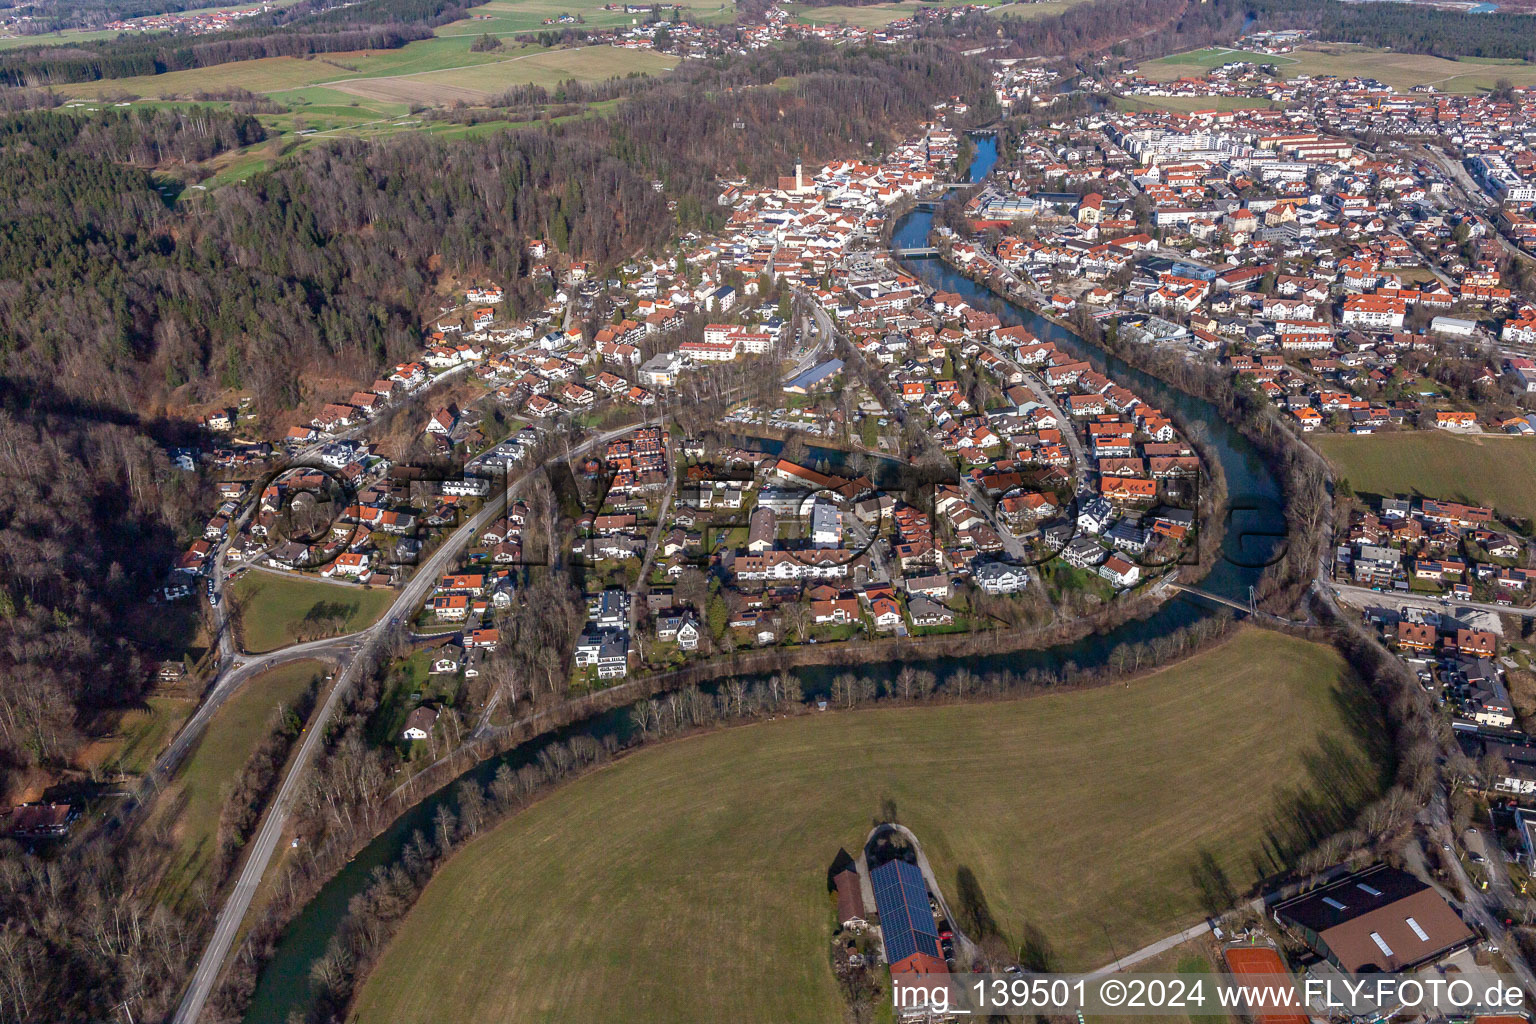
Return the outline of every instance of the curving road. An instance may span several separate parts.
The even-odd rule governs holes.
[[[422,563],[383,617],[372,626],[347,636],[301,645],[246,660],[220,678],[204,707],[193,717],[201,720],[196,728],[184,727],[175,744],[188,749],[213,713],[206,705],[223,701],[245,678],[280,661],[315,656],[324,649],[343,663],[343,669],[307,728],[280,786],[247,850],[237,881],[225,901],[185,993],[172,1019],[173,1024],[194,1024],[213,989],[245,915],[282,836],[306,774],[318,754],[333,716],[373,655],[380,651],[394,623],[425,602],[445,568],[484,527],[505,512],[505,501],[498,499],[487,504],[449,537],[441,547]],[[636,429],[631,423],[589,439],[569,450],[572,458]],[[506,489],[503,496],[509,500],[532,478],[529,473]]]

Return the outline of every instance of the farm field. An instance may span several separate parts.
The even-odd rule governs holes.
[[[655,73],[672,68],[676,58],[648,51],[632,51],[607,46],[554,49],[510,44],[498,51],[472,53],[473,35],[425,39],[399,49],[328,54],[312,58],[276,57],[145,76],[58,86],[59,94],[81,99],[124,94],[163,99],[190,98],[199,93],[241,87],[296,106],[315,105],[309,93],[317,86],[329,86],[328,92],[394,102],[402,114],[410,102],[436,103],[462,99],[481,101],[516,84],[552,85],[569,78],[591,81],[634,72]]]
[[[537,50],[496,62],[443,71],[356,80],[335,84],[338,90],[367,99],[436,105],[445,105],[461,99],[468,103],[482,102],[514,85],[529,84],[552,88],[564,80],[597,81],[634,72],[653,74],[671,70],[678,58],[663,54],[599,46],[556,50]]]
[[[1162,97],[1140,96],[1115,96],[1116,108],[1129,111],[1142,110],[1160,110],[1186,112],[1201,110],[1227,111],[1265,108],[1271,105],[1267,100],[1260,98],[1230,97]]]
[[[186,897],[214,858],[222,806],[250,756],[266,734],[269,719],[278,705],[291,706],[326,667],[321,662],[309,660],[280,665],[250,680],[228,700],[208,724],[206,731],[169,786],[167,797],[159,803],[168,821],[177,849],[162,888],[162,896],[171,902]]]
[[[1536,439],[1499,435],[1458,436],[1440,430],[1369,435],[1314,435],[1311,440],[1356,492],[1387,495],[1410,494],[1490,506],[1502,514],[1536,519]]]
[[[1147,78],[1158,81],[1201,75],[1232,60],[1275,64],[1283,76],[1290,78],[1300,74],[1373,77],[1402,92],[1418,85],[1432,85],[1444,92],[1470,94],[1491,89],[1499,78],[1507,78],[1516,86],[1536,84],[1536,66],[1525,62],[1464,58],[1454,60],[1418,54],[1399,53],[1339,43],[1312,44],[1280,56],[1219,47],[1173,55],[1141,65],[1137,70]]]
[[[1015,943],[1028,925],[1045,937],[1062,969],[1092,968],[1200,919],[1203,891],[1239,891],[1348,818],[1350,806],[1371,796],[1382,783],[1368,737],[1380,734],[1374,716],[1334,650],[1272,633],[1244,630],[1218,648],[1131,684],[1006,702],[804,715],[647,748],[565,787],[460,850],[428,887],[362,989],[353,1012],[358,1020],[416,1024],[488,1024],[510,1020],[591,1021],[622,1008],[626,1021],[713,1020],[728,1006],[732,1021],[834,1020],[842,1012],[825,953],[831,926],[825,872],[839,848],[856,851],[885,799],[918,835],[952,903],[961,868],[974,873],[983,900]]]
[[[12,36],[0,37],[0,52],[25,47],[41,45],[64,45],[116,38],[120,33],[109,30],[89,30],[68,29],[29,36]]]
[[[467,35],[475,38],[482,34],[502,35],[563,29],[567,27],[606,28],[626,25],[640,16],[605,9],[602,0],[577,0],[573,3],[563,3],[558,0],[494,0],[468,9],[466,18],[437,29],[437,36]],[[557,19],[562,15],[580,16],[580,23],[545,25],[545,19]]]
[[[391,589],[339,585],[269,572],[249,571],[233,583],[230,599],[239,606],[242,637],[246,651],[260,653],[289,645],[301,638],[308,639],[354,632],[372,624],[387,610],[395,595]],[[334,628],[320,632],[314,624],[316,619],[330,619]]]
[[[881,28],[900,18],[909,17],[922,7],[953,6],[947,3],[913,3],[891,2],[856,6],[833,5],[823,6],[811,6],[803,4],[791,4],[786,7],[800,22],[810,24],[829,24],[842,23],[870,29]],[[1084,0],[1036,0],[1027,3],[1013,2],[989,3],[994,14],[1029,19],[1045,17],[1058,13]],[[953,0],[960,4],[966,0]]]

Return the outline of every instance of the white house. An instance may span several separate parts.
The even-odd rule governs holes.
[[[418,707],[409,715],[404,729],[402,733],[402,739],[409,741],[423,740],[427,739],[435,723],[437,713],[434,708],[426,707]]]
[[[1117,555],[1111,555],[1099,569],[1099,575],[1109,581],[1117,587],[1122,588],[1134,585],[1140,578],[1140,570],[1136,565]]]

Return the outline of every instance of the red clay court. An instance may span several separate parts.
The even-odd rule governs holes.
[[[1289,973],[1275,950],[1268,947],[1242,947],[1227,949],[1224,954],[1230,973],[1237,976],[1289,976]],[[1262,1024],[1310,1024],[1307,1014],[1291,1011],[1278,1012],[1254,1012],[1249,1015]]]

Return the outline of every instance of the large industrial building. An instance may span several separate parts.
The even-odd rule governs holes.
[[[1309,948],[1339,969],[1351,975],[1410,971],[1430,964],[1474,941],[1474,934],[1445,900],[1426,884],[1406,872],[1384,865],[1376,865],[1276,904],[1272,909],[1275,920],[1298,936]]]

